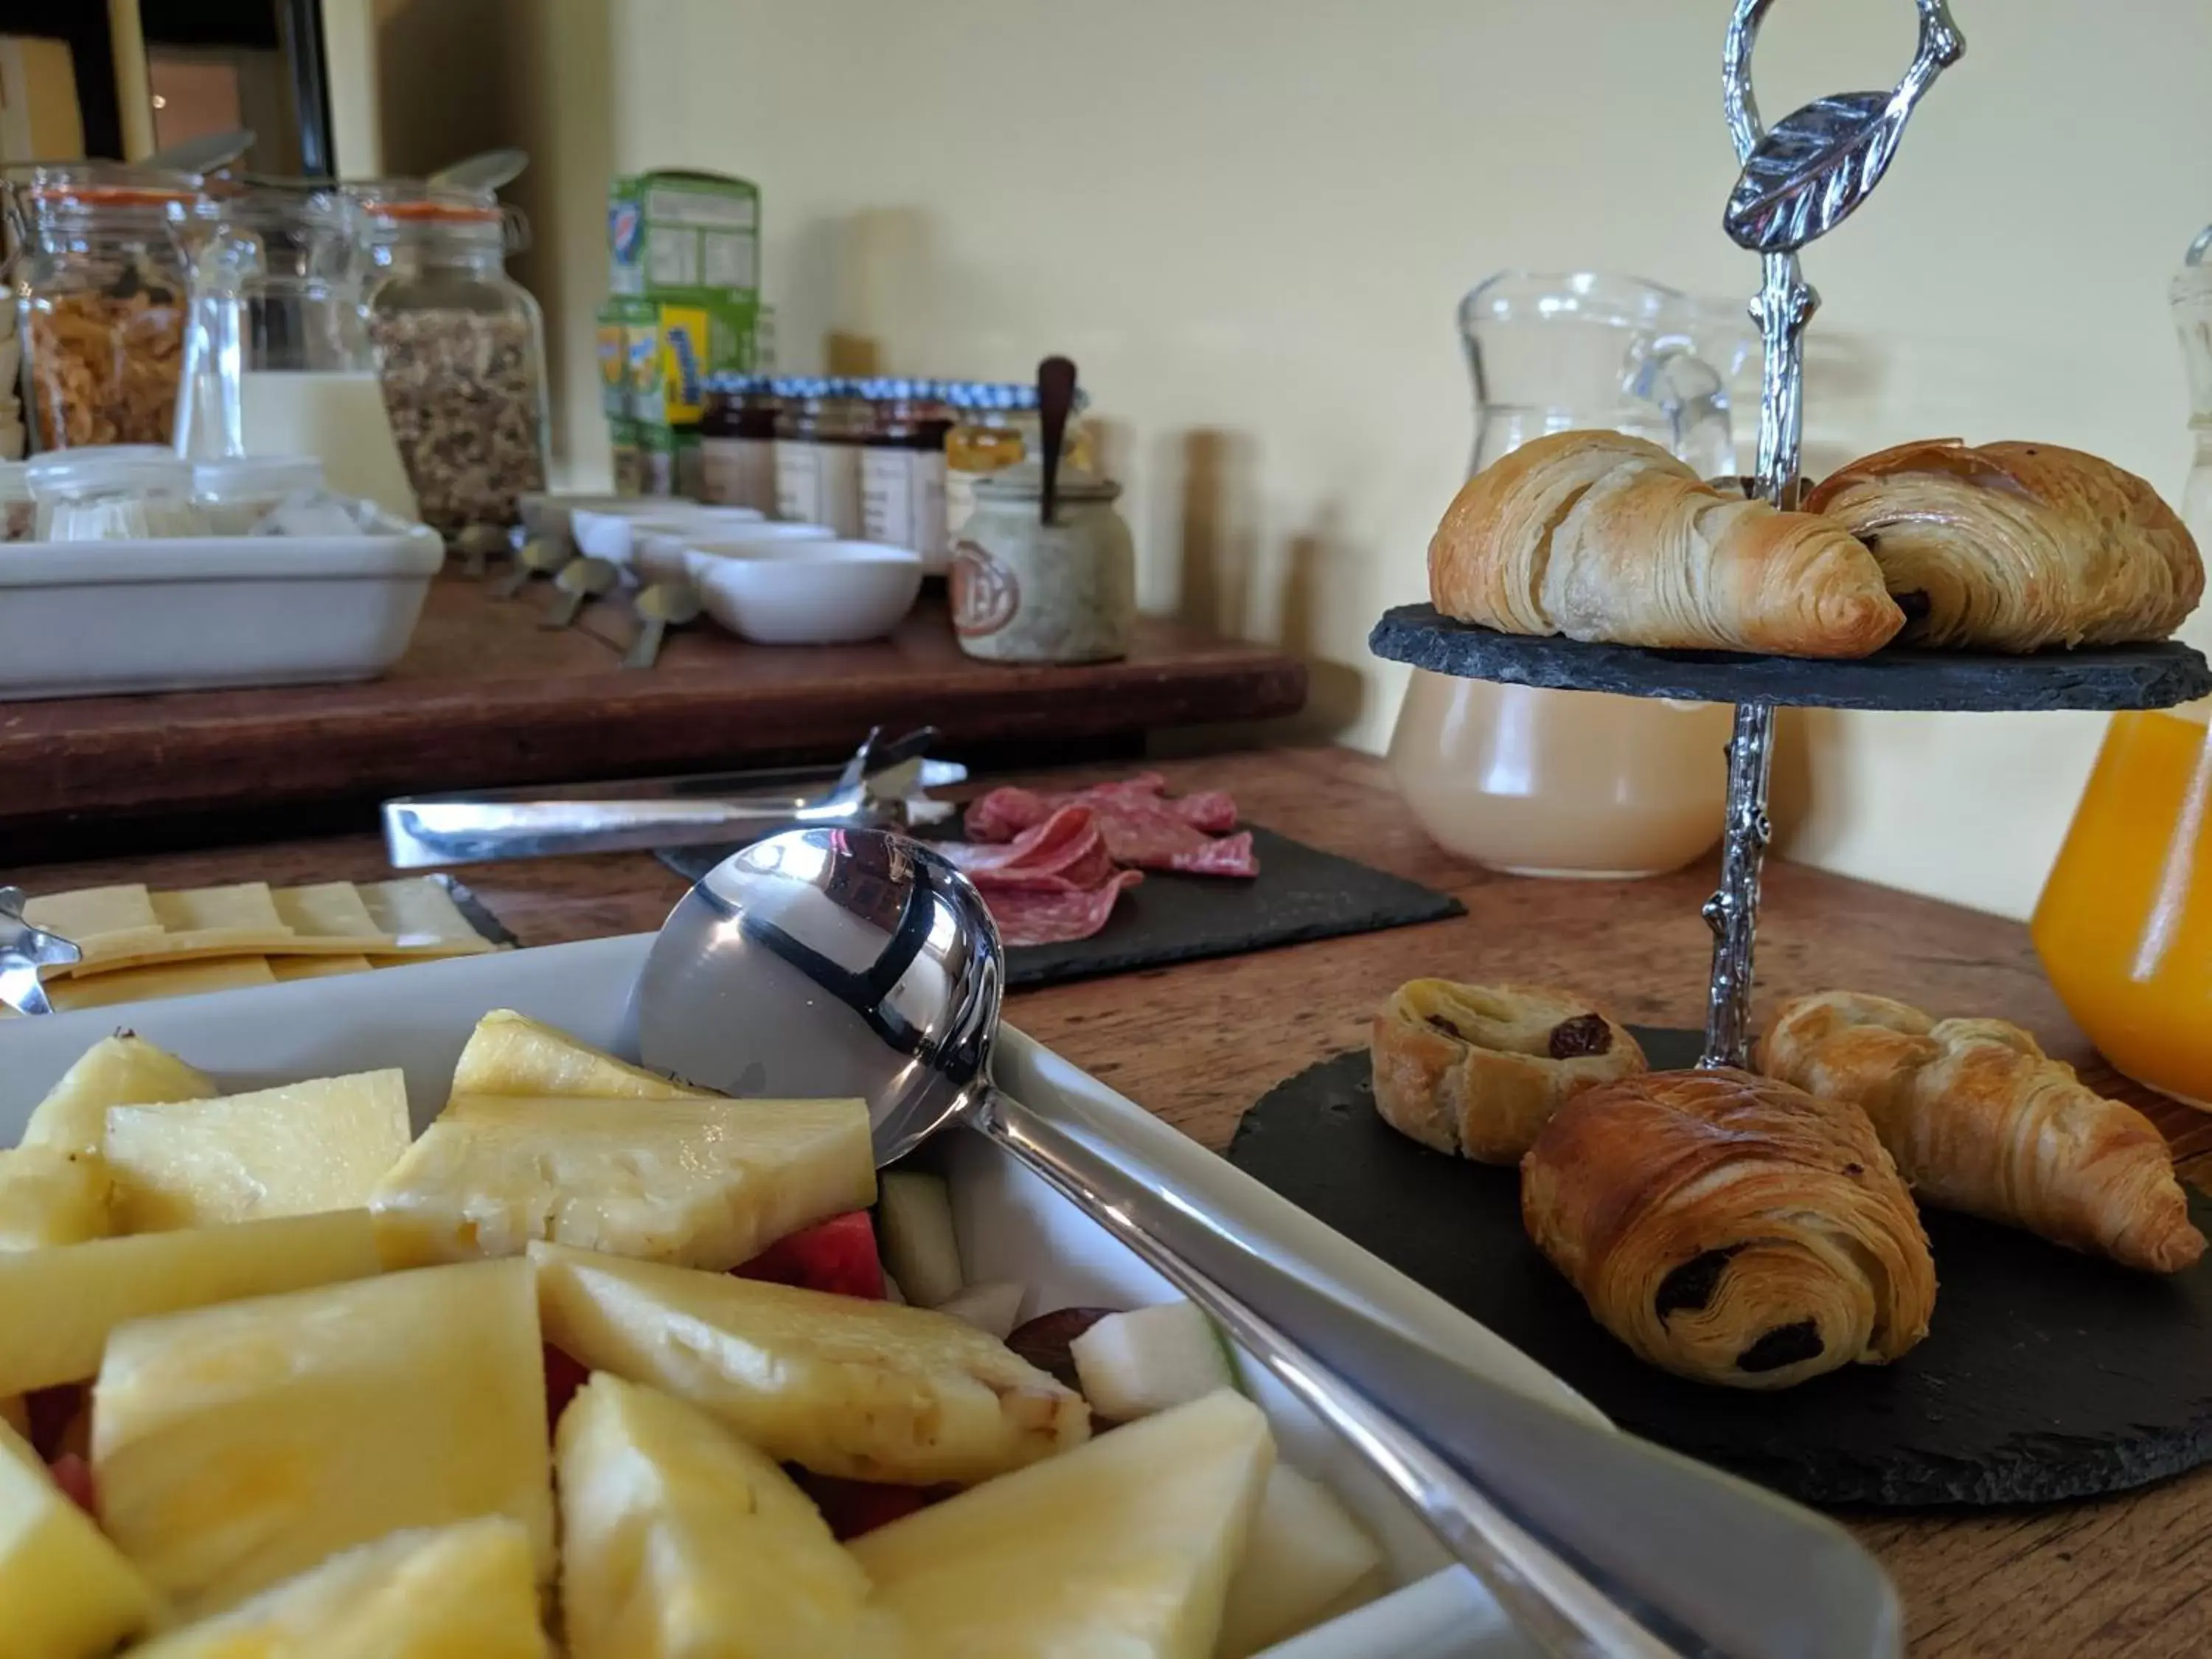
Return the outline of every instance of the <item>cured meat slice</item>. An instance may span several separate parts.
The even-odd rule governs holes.
[[[1126,805],[1140,812],[1146,805],[1164,810],[1197,830],[1218,834],[1235,829],[1237,815],[1234,799],[1223,791],[1202,791],[1172,799],[1164,795],[1166,779],[1158,773],[1146,773],[1073,791],[1039,793],[1012,786],[994,789],[969,805],[965,830],[971,839],[990,842],[1005,841],[1066,805],[1103,806]]]
[[[1010,786],[992,791],[970,805],[965,821],[968,834],[977,842],[992,842],[1029,833],[1031,827],[1049,821],[1055,813],[1079,807],[1088,811],[1096,823],[1112,861],[1118,865],[1244,878],[1257,876],[1258,868],[1249,834],[1217,844],[1206,831],[1231,829],[1236,820],[1235,802],[1218,790],[1172,799],[1160,793],[1165,781],[1155,773],[1073,792],[1040,793]]]
[[[1103,928],[1121,891],[1143,881],[1140,871],[1117,871],[1098,887],[1086,891],[1056,892],[1016,889],[986,891],[985,897],[1007,948],[1067,942],[1091,937]]]
[[[1173,854],[1167,867],[1177,872],[1212,876],[1253,878],[1258,875],[1258,864],[1249,831],[1206,841],[1202,847]]]
[[[1068,806],[1054,812],[1003,846],[952,842],[934,844],[933,848],[960,869],[987,895],[995,890],[1091,891],[1111,877],[1115,866],[1107,843],[1091,811],[1082,806]]]

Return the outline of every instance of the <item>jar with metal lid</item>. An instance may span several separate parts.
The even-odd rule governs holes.
[[[283,501],[297,494],[319,491],[325,486],[325,469],[317,457],[271,455],[207,459],[192,464],[192,493],[209,535],[247,534]]]
[[[765,375],[726,374],[709,378],[708,404],[699,426],[702,481],[700,499],[714,504],[747,507],[766,514],[776,512],[775,447],[776,418],[781,404]]]
[[[1042,453],[1042,424],[1034,384],[967,381],[940,383],[940,394],[954,416],[945,440],[945,489],[948,535],[954,541],[974,509],[975,484],[982,478]],[[1088,434],[1080,422],[1071,418],[1064,441],[1063,459],[1085,469],[1095,465]],[[1079,389],[1074,407],[1078,414],[1087,406],[1087,398]]]
[[[1029,459],[981,480],[976,489],[976,505],[955,547],[950,574],[951,607],[958,644],[970,656],[1004,661],[1072,663],[1109,660],[1127,654],[1135,616],[1135,559],[1130,531],[1114,507],[1120,486],[1065,462],[1057,471],[1054,515],[1042,517],[1042,464]]]
[[[373,272],[368,292],[369,325],[386,408],[424,521],[453,541],[471,525],[506,528],[519,521],[519,496],[544,489],[548,468],[548,386],[541,308],[532,295],[506,272],[505,258],[527,245],[526,225],[517,210],[501,207],[491,192],[440,190],[417,180],[386,180],[348,187],[364,210]]]
[[[857,538],[862,532],[860,458],[872,424],[869,406],[858,394],[856,381],[844,378],[801,377],[776,380],[772,388],[781,404],[776,417],[775,451],[777,515],[785,520],[827,525],[842,538]]]
[[[948,564],[945,446],[953,414],[942,400],[939,382],[880,378],[863,382],[860,390],[869,403],[872,426],[860,459],[863,534],[869,541],[909,549],[921,556],[925,574],[942,574]]]
[[[33,448],[46,450],[96,445],[172,443],[183,362],[189,263],[185,236],[200,186],[193,176],[94,161],[11,167],[5,175],[8,219],[18,254],[13,271]]]
[[[192,465],[170,449],[154,445],[83,446],[35,456],[25,466],[35,510],[34,538],[41,542],[178,538],[205,534],[204,520],[192,502]]]

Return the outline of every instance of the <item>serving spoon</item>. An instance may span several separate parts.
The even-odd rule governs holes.
[[[997,1091],[988,1069],[1005,985],[1004,952],[985,902],[964,876],[922,845],[880,830],[796,830],[749,846],[708,872],[674,908],[649,951],[629,1011],[647,1065],[732,1095],[862,1097],[870,1104],[878,1163],[892,1164],[941,1128],[957,1124],[985,1135],[1037,1174],[1206,1310],[1401,1493],[1548,1655],[1726,1655],[1731,1659],[1887,1659],[1902,1652],[1900,1604],[1883,1571],[1841,1528],[1760,1489],[1627,1435],[1567,1415],[1451,1362],[1288,1270],[1115,1146],[1110,1124],[1066,1107],[1045,1115]]]

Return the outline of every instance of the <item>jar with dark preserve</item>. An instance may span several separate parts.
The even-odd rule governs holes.
[[[862,384],[872,415],[870,434],[861,456],[863,532],[867,540],[910,549],[921,556],[926,574],[941,574],[948,562],[945,487],[945,438],[952,425],[952,412],[943,402],[938,382],[885,378]]]
[[[827,525],[842,538],[856,539],[862,532],[860,458],[870,431],[871,414],[854,380],[840,377],[800,377],[775,381],[773,390],[781,404],[775,417],[775,459],[777,515],[783,520]]]
[[[781,404],[768,376],[730,374],[714,376],[708,383],[708,405],[699,425],[702,478],[701,499],[711,503],[750,507],[768,514],[776,511],[775,447],[776,418]]]

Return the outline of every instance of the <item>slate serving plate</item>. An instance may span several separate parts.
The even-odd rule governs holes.
[[[2142,1485],[2212,1461],[2212,1259],[2170,1278],[2140,1274],[2060,1249],[2024,1233],[1932,1209],[1923,1211],[1941,1285],[1929,1337],[1889,1367],[1848,1366],[1796,1388],[1767,1393],[1698,1385],[1643,1364],[1591,1318],[1580,1298],[1528,1240],[1519,1221],[1517,1172],[1438,1155],[1397,1133],[1376,1115],[1364,1050],[1329,1060],[1277,1085],[1244,1115],[1228,1154],[1231,1162],[1456,1305],[1574,1387],[1626,1429],[1733,1470],[1799,1500],[1831,1506],[1987,1505],[2079,1498]],[[1692,1064],[1697,1033],[1638,1029],[1655,1067]],[[2192,1214],[2212,1231],[2212,1203],[2191,1191]]]
[[[1122,895],[1104,929],[1089,939],[1008,950],[1008,984],[1014,988],[1030,987],[1429,921],[1465,914],[1463,904],[1447,895],[1261,828],[1249,828],[1261,870],[1257,878],[1212,878],[1147,871],[1144,882]],[[692,848],[664,850],[658,854],[665,866],[694,881],[735,848]]]

